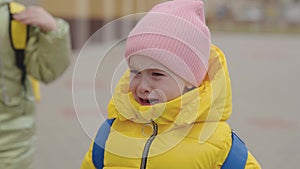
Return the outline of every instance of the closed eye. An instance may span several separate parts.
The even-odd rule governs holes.
[[[165,74],[157,72],[152,72],[152,76],[165,76]]]

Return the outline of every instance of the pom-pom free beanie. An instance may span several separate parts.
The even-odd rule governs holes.
[[[125,50],[125,57],[128,63],[130,62],[130,56],[135,55],[139,55],[148,56],[166,67],[180,77],[194,86],[198,87],[202,82],[207,72],[210,53],[210,44],[211,46],[210,32],[205,22],[205,18],[203,2],[200,0],[174,0],[172,1],[168,1],[157,5],[150,10],[138,23],[133,29],[127,38]]]

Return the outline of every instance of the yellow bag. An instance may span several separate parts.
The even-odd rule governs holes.
[[[29,31],[29,26],[22,23],[13,19],[12,15],[20,12],[26,8],[22,5],[18,3],[14,2],[9,2],[8,5],[9,5],[10,21],[9,25],[10,37],[12,47],[15,52],[16,60],[16,64],[18,68],[22,71],[22,75],[21,82],[25,89],[26,70],[25,63],[24,65],[25,55],[25,50],[27,43]],[[29,79],[31,83],[36,101],[40,101],[41,97],[40,93],[39,82],[31,76],[28,76]]]

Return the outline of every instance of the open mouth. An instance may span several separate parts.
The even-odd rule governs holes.
[[[139,98],[140,103],[143,105],[153,105],[159,103],[159,100],[157,99],[145,99]]]

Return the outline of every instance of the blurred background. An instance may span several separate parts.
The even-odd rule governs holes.
[[[233,112],[229,123],[243,139],[264,169],[293,169],[299,167],[297,159],[300,159],[300,148],[298,144],[300,140],[300,117],[299,113],[300,93],[300,80],[299,76],[300,58],[300,0],[204,0],[206,11],[207,24],[211,30],[213,43],[220,47],[226,55],[231,78],[233,97]],[[95,86],[90,86],[84,75],[89,73],[91,66],[100,61],[96,59],[110,47],[112,40],[120,38],[134,26],[137,20],[122,20],[109,29],[104,29],[100,35],[94,34],[106,24],[116,19],[132,14],[146,12],[162,0],[41,0],[17,0],[28,5],[40,5],[47,9],[54,15],[65,19],[70,23],[71,27],[73,54],[73,64],[61,78],[48,86],[42,86],[42,99],[37,108],[38,124],[37,128],[38,142],[38,148],[35,163],[36,168],[43,169],[79,168],[84,155],[90,144],[92,133],[96,131],[99,124],[99,110],[93,108],[88,94],[91,87],[96,88],[97,102],[104,102],[100,113],[105,114],[105,105],[110,97],[110,90],[107,94],[111,81],[110,75],[102,72],[114,71],[123,56],[123,48],[121,47],[109,52],[107,57],[99,64],[98,70],[103,76],[96,79]],[[77,92],[85,101],[80,109],[83,113],[75,112],[72,93]],[[81,78],[74,79],[74,73],[79,63],[83,68]],[[77,85],[72,92],[72,83]],[[79,58],[84,59],[78,62]]]
[[[300,33],[300,0],[241,0],[237,1],[233,0],[203,0],[205,4],[207,23],[212,31],[231,31],[238,32],[243,31],[286,33]],[[115,19],[132,14],[146,12],[157,3],[162,2],[167,0],[63,0],[17,0],[29,4],[37,4],[43,6],[53,14],[66,19],[71,24],[73,39],[73,48],[80,48],[89,37],[102,26]],[[124,29],[128,28],[128,23],[123,23],[124,25],[119,26],[113,31],[109,31],[107,36],[118,36],[118,33]],[[131,24],[135,24],[134,20]]]

